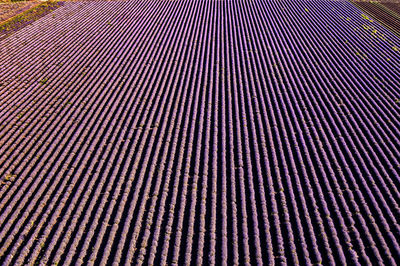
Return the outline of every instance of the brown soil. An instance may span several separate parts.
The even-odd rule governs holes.
[[[400,3],[382,3],[382,5],[383,5],[387,8],[393,11],[400,16]]]
[[[12,2],[9,0],[0,0],[0,24],[5,21],[29,9],[41,3],[43,3],[39,0],[30,0],[26,1]],[[83,1],[81,0],[63,0],[63,2],[67,1],[71,2],[78,1]]]
[[[32,0],[34,1],[15,2],[11,3],[12,2],[8,2],[0,1],[0,23],[10,18],[27,10],[31,8],[40,3],[40,1],[36,0]]]
[[[7,37],[14,32],[30,24],[49,13],[64,3],[62,2],[47,1],[38,4],[31,8],[1,23],[0,24],[0,40]]]

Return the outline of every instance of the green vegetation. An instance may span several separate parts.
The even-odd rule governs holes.
[[[365,19],[371,22],[373,22],[373,20],[366,15],[364,14],[360,15]]]
[[[9,182],[14,181],[14,180],[16,177],[16,175],[10,174],[6,174],[6,177],[5,175],[4,181]]]
[[[47,83],[48,79],[47,77],[39,81],[42,85],[45,85]]]
[[[9,181],[12,176],[8,174],[7,174],[4,180],[7,181]]]

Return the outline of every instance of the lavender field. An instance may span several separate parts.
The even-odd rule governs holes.
[[[316,265],[396,265],[400,256],[400,38],[347,1],[309,0],[271,0],[193,1],[142,0],[126,1],[65,2],[52,12],[7,36],[0,32],[0,265],[132,265],[198,264],[237,265]]]

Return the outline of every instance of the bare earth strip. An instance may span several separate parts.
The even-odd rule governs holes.
[[[10,18],[27,10],[31,8],[40,3],[40,1],[28,1],[24,2],[18,2],[12,3],[0,2],[0,23]]]

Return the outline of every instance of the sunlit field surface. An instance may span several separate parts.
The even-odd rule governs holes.
[[[249,264],[396,265],[400,257],[400,36],[348,1],[303,0],[279,1],[155,1],[64,2],[51,12],[17,30],[0,34],[0,265],[60,264],[97,265],[113,264],[216,264],[228,265]]]

